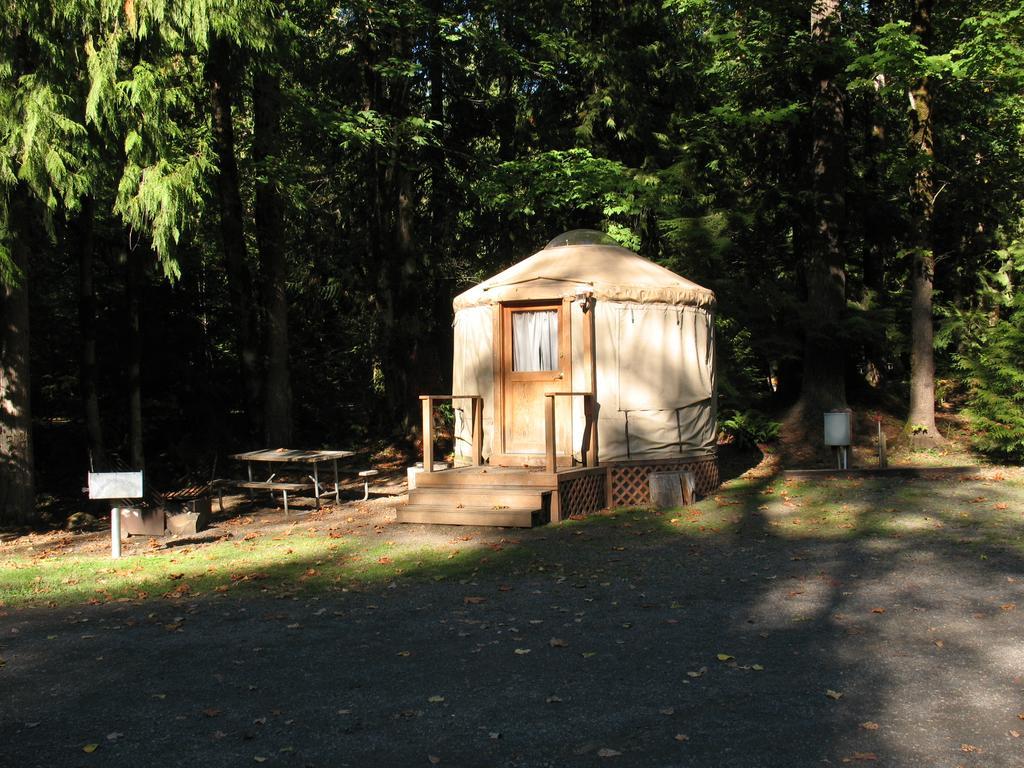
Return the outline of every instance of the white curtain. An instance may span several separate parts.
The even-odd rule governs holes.
[[[513,371],[519,372],[556,370],[558,366],[558,313],[555,309],[541,311],[518,311],[512,313]]]

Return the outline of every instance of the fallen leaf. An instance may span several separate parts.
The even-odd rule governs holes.
[[[847,763],[854,762],[875,761],[879,760],[876,754],[871,752],[854,752],[852,755],[842,758],[842,762]]]
[[[966,743],[962,743],[960,746],[960,751],[967,753],[980,753],[984,750],[974,745]]]
[[[569,643],[565,640],[560,638],[554,638],[554,637],[549,640],[549,646],[553,648],[558,647],[567,647]]]
[[[124,734],[119,732],[112,732],[106,735],[106,739],[110,741],[115,742],[124,736]]]
[[[941,649],[942,648],[944,647],[944,641],[940,639],[938,639],[934,641],[935,646]]]
[[[590,651],[588,651],[581,654],[583,658],[589,658],[594,656],[597,655],[596,652]]]
[[[437,695],[433,695],[428,698],[428,702],[433,703],[440,703],[445,701],[445,697]]]
[[[602,748],[597,751],[597,756],[604,758],[619,756],[622,754],[621,752],[610,748]]]
[[[877,614],[884,614],[886,611],[886,609],[882,607],[875,607],[877,608],[872,608],[871,612]]]
[[[437,756],[433,755],[428,755],[428,760],[430,763],[435,765],[440,763],[441,762],[441,758]]]
[[[1009,730],[1009,735],[1014,738],[1020,738],[1021,734],[1022,733],[1016,730]]]
[[[716,656],[717,660],[721,662],[726,662],[732,660],[734,660],[734,656],[726,653],[717,653]]]
[[[707,667],[703,666],[699,670],[695,671],[688,671],[687,674],[690,678],[699,678],[704,675],[707,671]]]
[[[1016,606],[1015,603],[1010,602],[1000,606],[1000,609],[1005,612],[1009,612],[1015,610]]]
[[[659,709],[659,713],[663,715],[670,716],[674,714],[675,710],[671,707],[667,707]]]
[[[83,752],[90,754],[94,752],[98,749],[99,745],[98,743],[91,743],[83,745],[82,749]]]
[[[398,651],[397,655],[403,657],[408,657],[412,654],[409,650]]]
[[[264,756],[260,756],[256,755],[258,756],[254,756],[254,761],[261,763],[265,762],[268,759]]]
[[[751,667],[752,670],[757,671],[764,671],[764,667],[760,664],[753,664]]]
[[[871,721],[867,721],[860,724],[860,727],[866,730],[876,730],[880,727],[878,723]]]
[[[530,653],[532,649],[522,648],[516,648],[514,652],[517,655],[525,655]]]
[[[464,597],[464,604],[481,604],[486,602],[486,598],[481,596],[468,596]]]
[[[678,742],[685,742],[689,740],[689,736],[685,734],[679,733],[674,736],[674,740]]]
[[[837,701],[842,698],[843,694],[839,692],[835,691],[831,689],[827,689],[825,695],[830,698]]]
[[[564,702],[562,698],[556,695],[552,695],[545,698],[546,703],[559,703]]]
[[[500,732],[489,732],[488,735],[490,739],[495,740],[500,739],[501,735]]]

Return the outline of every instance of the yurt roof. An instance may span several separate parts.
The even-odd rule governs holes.
[[[589,230],[575,230],[556,237],[543,249],[457,296],[454,301],[455,310],[507,301],[556,298],[588,294],[598,299],[637,303],[656,303],[712,308],[716,301],[713,292],[613,242],[607,235]]]

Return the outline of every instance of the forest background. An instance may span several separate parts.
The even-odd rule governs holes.
[[[787,429],[818,422],[820,410],[860,403],[893,408],[920,439],[942,442],[934,417],[936,400],[963,405],[978,447],[1003,459],[1024,459],[1024,39],[1024,12],[1015,0],[718,1],[706,0],[395,0],[376,2],[170,0],[0,2],[0,470],[0,521],[28,523],[37,517],[36,494],[76,494],[88,465],[107,466],[113,457],[155,473],[208,475],[216,455],[264,444],[338,447],[414,437],[417,395],[450,387],[452,296],[533,251],[562,230],[588,226],[717,292],[720,412],[727,418],[787,413]]]

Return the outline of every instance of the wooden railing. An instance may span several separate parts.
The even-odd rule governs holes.
[[[545,392],[545,461],[546,471],[552,473],[557,471],[556,457],[556,444],[555,403],[557,397],[582,397],[584,405],[585,426],[580,450],[584,467],[595,467],[599,465],[598,452],[598,441],[596,417],[596,401],[592,392],[571,392]]]
[[[471,399],[472,449],[472,461],[474,466],[482,465],[482,440],[483,398],[478,395],[424,395],[419,397],[422,404],[423,434],[423,471],[428,473],[433,471],[433,452],[435,436],[433,410],[436,401],[464,399]]]

